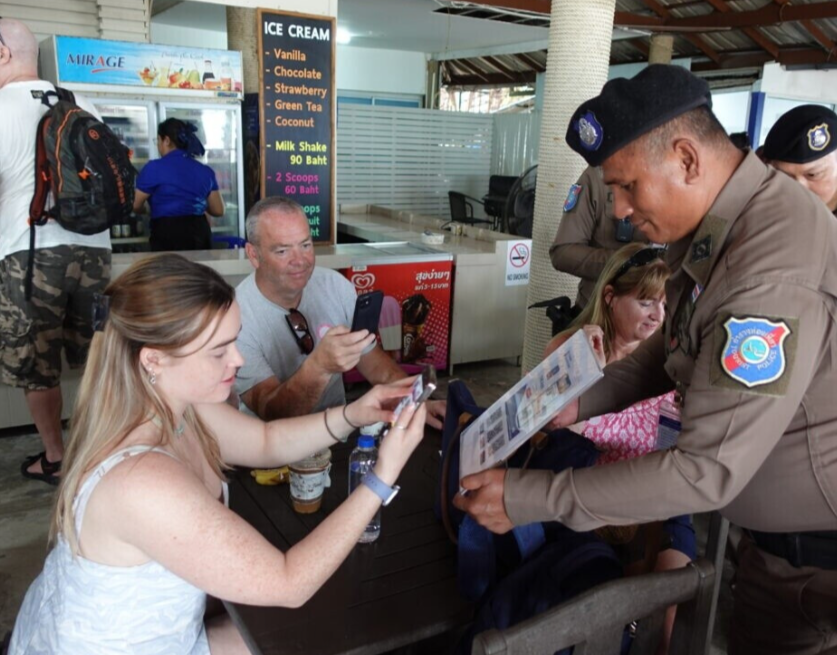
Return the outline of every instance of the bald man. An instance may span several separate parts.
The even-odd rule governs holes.
[[[809,104],[797,107],[783,114],[771,129],[765,141],[763,153],[765,160],[776,168],[794,179],[821,199],[833,214],[837,212],[837,118],[835,112],[823,106]]]
[[[91,338],[92,296],[104,290],[110,277],[111,247],[108,231],[88,236],[66,231],[52,219],[37,230],[34,262],[35,272],[31,301],[25,298],[24,281],[29,255],[29,206],[33,196],[36,136],[39,120],[48,109],[42,101],[44,94],[55,90],[53,85],[37,77],[38,46],[34,35],[22,22],[11,19],[0,19],[0,189],[0,382],[23,389],[29,409],[44,446],[43,452],[29,457],[20,465],[23,477],[58,484],[63,453],[61,422],[62,399],[60,387],[62,350],[71,368],[83,365]],[[76,96],[77,105],[97,116],[92,105]]]

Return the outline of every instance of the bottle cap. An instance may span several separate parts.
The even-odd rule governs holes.
[[[358,447],[363,448],[374,448],[375,444],[375,440],[374,436],[368,435],[364,435],[362,434],[359,438],[358,443]]]

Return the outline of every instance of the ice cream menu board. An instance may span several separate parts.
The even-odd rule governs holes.
[[[262,170],[262,197],[285,196],[297,201],[306,211],[314,241],[318,243],[332,243],[334,239],[333,191],[334,187],[334,41],[336,31],[334,19],[260,9],[258,13],[259,48],[261,61],[260,74],[260,90]]]

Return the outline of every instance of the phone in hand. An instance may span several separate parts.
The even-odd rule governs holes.
[[[411,388],[410,394],[404,396],[394,410],[395,416],[391,425],[394,425],[404,408],[411,400],[414,404],[418,405],[426,401],[435,389],[437,385],[435,368],[432,365],[426,364],[420,376],[418,375]]]
[[[355,332],[361,330],[366,330],[373,334],[378,332],[380,317],[384,295],[383,291],[378,290],[359,295],[356,300],[354,314],[350,331]]]

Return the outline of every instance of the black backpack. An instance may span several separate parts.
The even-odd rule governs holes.
[[[30,251],[26,287],[27,298],[31,297],[31,282],[34,254],[36,226],[45,224],[48,219],[55,219],[65,230],[86,235],[92,235],[109,229],[113,224],[122,222],[132,214],[137,172],[130,160],[130,151],[104,123],[77,105],[72,92],[56,87],[55,91],[45,91],[41,101],[49,108],[38,124],[35,164],[35,191],[30,207]],[[46,201],[51,191],[55,206],[46,211]],[[52,104],[50,98],[57,98]]]

